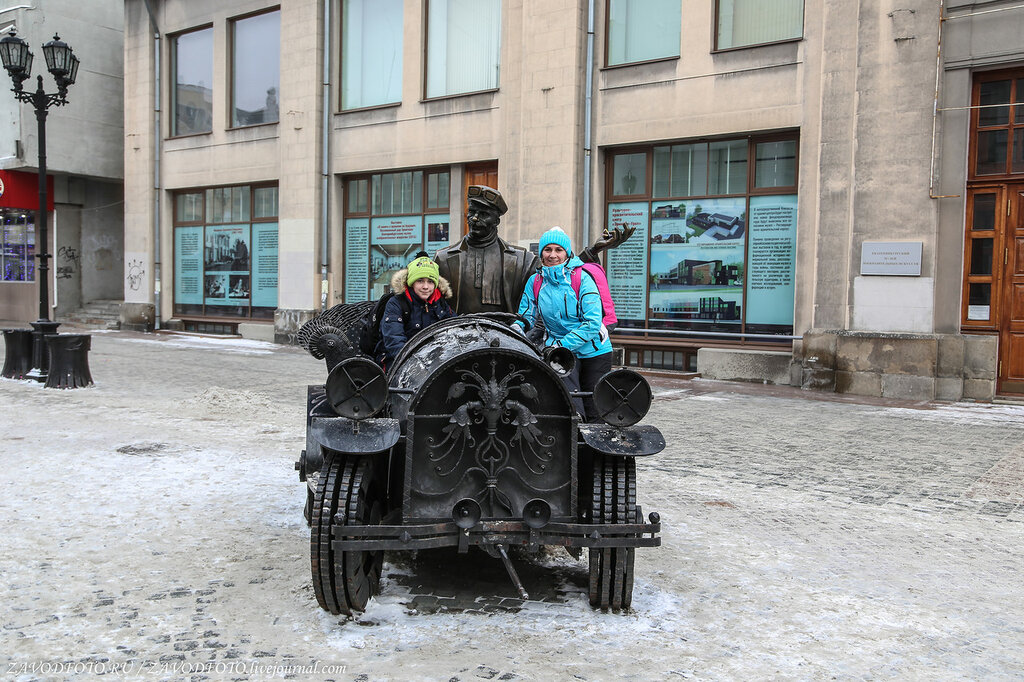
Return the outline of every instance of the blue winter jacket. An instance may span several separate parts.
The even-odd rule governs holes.
[[[569,349],[580,358],[589,358],[611,352],[612,346],[607,332],[602,323],[603,315],[600,294],[592,277],[584,271],[581,278],[579,298],[572,287],[571,280],[572,269],[583,266],[582,260],[574,256],[564,263],[550,267],[542,267],[528,280],[517,312],[528,320],[534,321],[538,307],[548,334],[544,344],[548,346],[557,344]],[[538,277],[544,277],[536,302],[534,300],[534,280]]]

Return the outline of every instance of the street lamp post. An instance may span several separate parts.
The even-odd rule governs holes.
[[[37,251],[36,256],[39,260],[37,275],[39,287],[39,320],[33,323],[33,368],[28,376],[40,382],[46,381],[49,370],[49,360],[46,335],[55,333],[59,323],[50,320],[48,288],[48,235],[46,145],[46,120],[49,107],[67,105],[67,90],[76,80],[80,60],[73,53],[72,48],[55,35],[53,40],[44,44],[42,48],[48,70],[56,80],[58,93],[45,93],[42,74],[37,77],[37,88],[35,92],[23,90],[23,82],[31,76],[33,56],[27,43],[12,31],[0,41],[0,59],[13,81],[16,100],[33,105],[38,127],[38,174],[39,200],[36,221],[38,228]]]

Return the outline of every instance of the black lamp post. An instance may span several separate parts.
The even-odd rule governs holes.
[[[66,95],[69,86],[75,83],[79,62],[71,48],[56,35],[42,47],[48,71],[54,76],[58,89],[57,93],[49,94],[44,91],[42,74],[37,77],[37,90],[33,92],[23,90],[22,83],[31,76],[33,55],[27,43],[12,31],[0,41],[0,59],[13,81],[16,100],[33,105],[38,124],[38,176],[39,200],[36,221],[38,228],[37,246],[39,295],[39,320],[33,324],[33,368],[28,376],[38,381],[45,381],[49,370],[49,359],[45,334],[55,334],[59,323],[49,320],[48,279],[48,243],[47,182],[45,124],[49,107],[67,105]]]

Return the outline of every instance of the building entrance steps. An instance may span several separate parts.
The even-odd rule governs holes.
[[[115,330],[120,328],[120,309],[123,301],[114,299],[103,299],[89,302],[85,304],[78,310],[60,316],[62,322],[78,327],[90,329],[108,329]]]

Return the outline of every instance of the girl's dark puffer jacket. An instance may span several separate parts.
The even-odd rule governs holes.
[[[391,281],[393,295],[386,305],[381,325],[381,334],[385,358],[384,363],[385,367],[390,367],[401,350],[409,339],[422,329],[441,320],[456,316],[447,300],[451,295],[451,289],[447,280],[442,278],[430,299],[425,303],[414,294],[406,284],[408,270],[404,268],[395,273]],[[403,307],[397,297],[403,297],[409,312],[408,320],[403,321]]]

